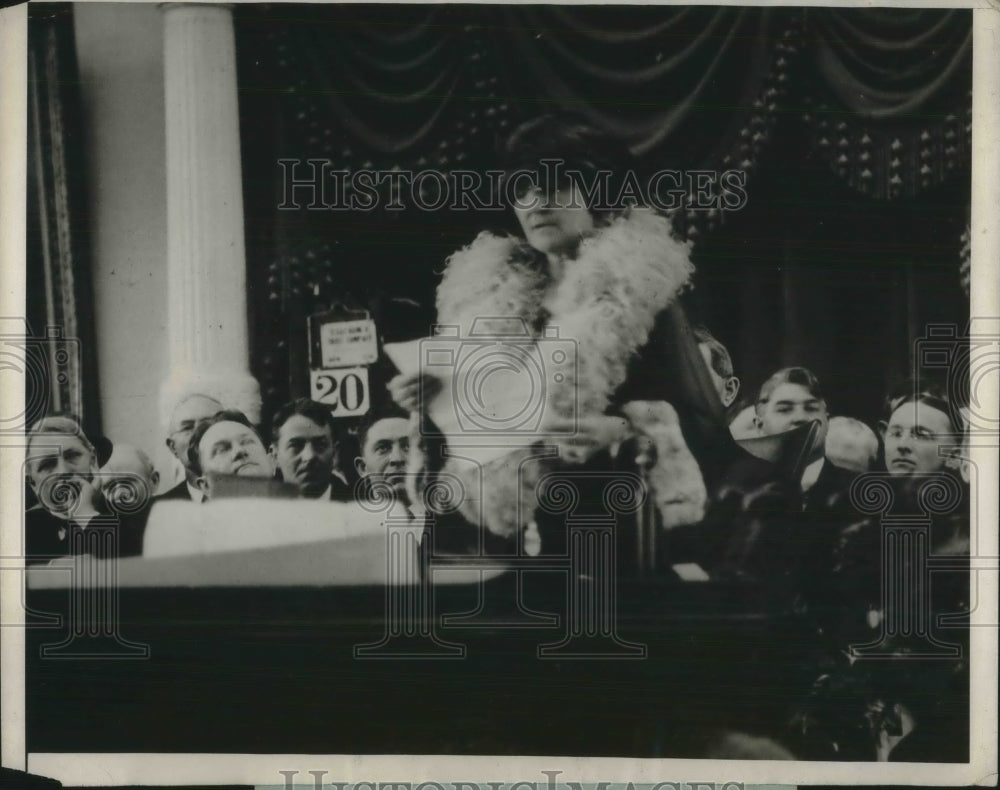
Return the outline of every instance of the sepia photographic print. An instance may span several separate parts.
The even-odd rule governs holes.
[[[10,786],[219,785],[348,789],[709,788],[823,784],[996,785],[997,451],[1000,334],[997,153],[1000,13],[991,5],[702,5],[35,2],[2,10],[0,405],[3,773]]]

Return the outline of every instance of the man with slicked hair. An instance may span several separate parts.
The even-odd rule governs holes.
[[[272,478],[274,470],[273,462],[256,430],[242,412],[235,410],[222,410],[197,426],[191,438],[188,453],[190,467],[197,475],[197,483],[207,499],[211,499],[212,489],[211,473],[257,478]]]
[[[334,462],[338,445],[335,426],[328,407],[306,398],[300,398],[287,403],[279,409],[272,420],[270,451],[282,480],[298,486],[301,498],[346,502],[350,500],[352,493],[345,482],[335,475]]]
[[[790,367],[779,370],[766,380],[760,389],[756,405],[757,423],[763,436],[770,436],[798,428],[814,421],[819,423],[819,429],[810,448],[806,466],[799,480],[804,510],[824,509],[833,497],[845,496],[856,473],[835,465],[824,456],[825,444],[829,423],[827,404],[816,376],[805,367]]]

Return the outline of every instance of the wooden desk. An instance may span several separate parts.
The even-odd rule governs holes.
[[[359,659],[355,646],[379,642],[386,630],[385,589],[379,586],[315,587],[123,589],[120,594],[120,636],[150,649],[148,659],[40,658],[41,645],[59,641],[66,629],[28,629],[27,738],[29,751],[117,751],[518,754],[645,756],[697,756],[705,738],[718,729],[748,729],[760,735],[781,730],[789,709],[814,679],[813,640],[804,623],[784,608],[783,596],[755,588],[664,579],[619,583],[618,630],[623,640],[647,646],[644,660],[538,658],[538,646],[560,640],[566,624],[518,630],[504,626],[514,612],[509,573],[483,584],[439,586],[434,589],[437,616],[474,610],[481,591],[488,607],[477,618],[478,628],[436,628],[441,641],[464,646],[464,658]],[[565,612],[565,573],[541,572],[526,574],[522,602],[533,610],[561,615]],[[35,590],[29,592],[29,605],[40,612],[67,613],[67,590]]]

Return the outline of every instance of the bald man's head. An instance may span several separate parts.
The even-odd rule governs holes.
[[[109,503],[114,506],[119,499],[137,497],[142,501],[135,504],[147,504],[155,491],[159,481],[159,475],[149,457],[140,449],[131,445],[115,442],[112,454],[99,472],[98,481],[100,489]]]

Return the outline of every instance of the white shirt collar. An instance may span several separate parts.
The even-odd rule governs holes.
[[[812,488],[820,475],[825,458],[821,457],[807,466],[804,471],[800,482],[800,486],[803,492],[805,492]]]
[[[198,487],[193,485],[189,482],[185,481],[189,493],[193,502],[200,503],[204,500],[205,496],[204,492]]]

